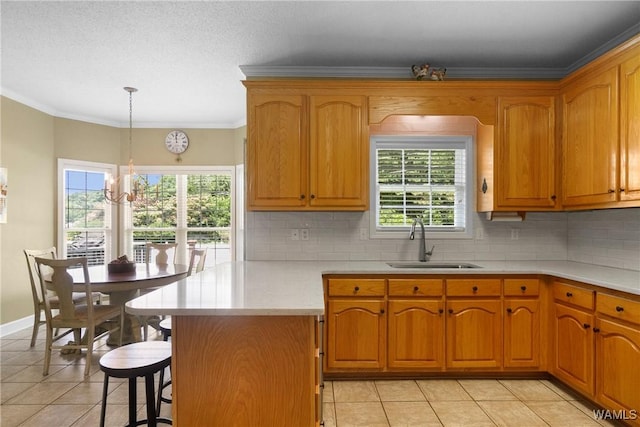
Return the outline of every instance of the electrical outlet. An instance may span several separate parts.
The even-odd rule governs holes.
[[[300,239],[304,241],[310,240],[309,239],[309,229],[301,229],[300,232]]]
[[[511,230],[511,240],[518,240],[519,238],[519,229],[513,228]]]
[[[291,229],[290,232],[290,239],[293,240],[299,240],[299,229]]]

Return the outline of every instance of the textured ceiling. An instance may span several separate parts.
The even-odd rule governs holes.
[[[228,1],[75,1],[0,1],[1,25],[1,94],[56,116],[118,126],[128,126],[128,94],[121,88],[132,85],[140,90],[134,95],[134,127],[236,127],[245,123],[245,92],[241,82],[247,74],[263,73],[331,75],[331,70],[348,70],[351,74],[374,75],[381,70],[410,79],[409,65],[424,62],[447,67],[450,78],[474,74],[487,76],[534,75],[553,77],[566,74],[594,54],[640,32],[640,1],[472,1],[344,1],[250,2]]]

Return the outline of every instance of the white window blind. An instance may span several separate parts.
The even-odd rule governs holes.
[[[469,221],[468,211],[469,199],[468,178],[470,174],[468,162],[470,147],[470,137],[411,137],[401,138],[377,137],[372,140],[375,186],[375,228],[377,232],[407,230],[417,217],[422,220],[428,230],[440,232],[465,232]]]

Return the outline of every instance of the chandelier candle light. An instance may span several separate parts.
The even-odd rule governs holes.
[[[143,189],[140,184],[139,180],[135,173],[132,156],[132,94],[138,90],[132,87],[124,87],[123,89],[129,93],[129,152],[128,173],[131,179],[132,185],[132,191],[120,193],[119,189],[120,185],[121,177],[114,178],[110,176],[105,179],[104,195],[106,202],[117,204],[127,202],[132,203],[143,197]]]

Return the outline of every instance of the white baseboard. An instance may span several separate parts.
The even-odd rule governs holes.
[[[3,324],[0,324],[0,338],[3,338],[9,335],[27,328],[32,328],[34,320],[34,314],[20,319]]]

